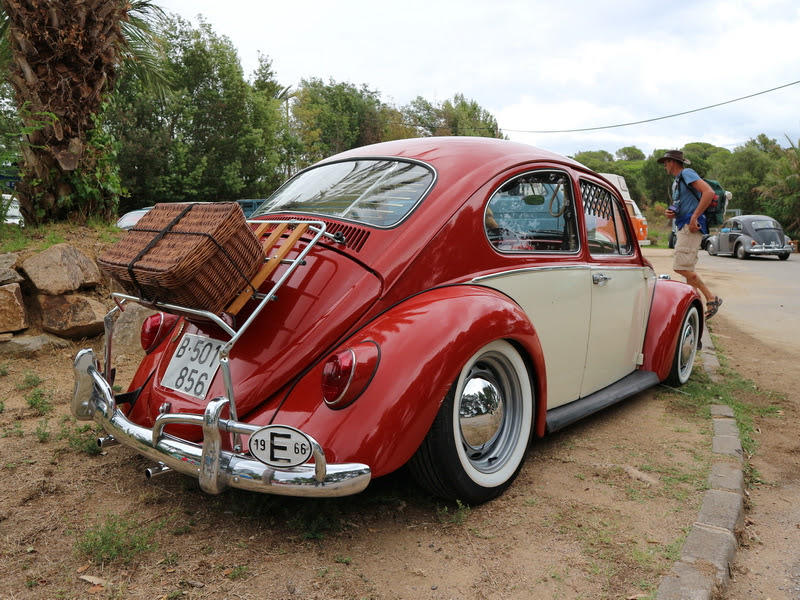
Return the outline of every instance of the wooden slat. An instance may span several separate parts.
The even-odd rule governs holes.
[[[275,255],[269,257],[262,267],[256,274],[251,281],[252,286],[257,289],[272,273],[286,256],[302,235],[308,230],[308,223],[302,223],[297,225],[289,236],[278,248]],[[226,311],[232,315],[236,315],[252,296],[248,286],[232,303]],[[278,227],[263,244],[264,252],[268,253],[274,245],[277,239],[281,236],[288,226],[288,224],[281,224]]]

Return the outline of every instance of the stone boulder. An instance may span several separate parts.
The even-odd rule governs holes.
[[[4,253],[0,255],[0,285],[3,285],[13,283],[20,283],[24,281],[24,279],[16,270],[19,257],[16,253]]]
[[[12,283],[12,284],[0,286],[0,333],[14,332],[23,330],[29,327],[27,311],[25,306],[21,289],[19,283]]]
[[[145,356],[141,344],[141,329],[143,321],[149,316],[157,312],[136,303],[131,302],[124,305],[125,310],[118,317],[114,326],[112,344],[112,351],[115,357],[119,358],[123,357],[132,362],[138,362]]]
[[[104,305],[93,299],[79,295],[63,295],[59,296],[39,295],[39,301],[42,311],[42,328],[46,331],[62,337],[75,339],[93,337],[103,333],[104,329],[104,324],[103,320],[108,311]]]
[[[71,342],[50,334],[42,334],[36,336],[24,335],[14,336],[10,339],[5,339],[0,336],[0,357],[15,359],[29,358],[34,357],[43,352],[49,352],[55,349],[63,349],[72,346]]]
[[[22,268],[38,291],[53,296],[75,291],[79,289],[97,286],[102,282],[102,275],[98,266],[93,260],[69,244],[63,243],[53,246],[23,261]]]

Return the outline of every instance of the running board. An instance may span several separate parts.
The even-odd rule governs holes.
[[[552,433],[570,424],[651,387],[657,385],[660,381],[655,372],[639,370],[634,372],[617,382],[586,397],[552,409],[547,411],[546,420],[546,433]]]

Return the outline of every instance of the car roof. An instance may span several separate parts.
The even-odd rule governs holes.
[[[531,161],[540,161],[557,162],[582,170],[589,171],[581,163],[549,151],[525,144],[493,138],[457,136],[405,139],[385,142],[357,148],[333,156],[321,162],[331,162],[362,157],[395,157],[421,161],[433,165],[458,161],[462,169],[472,166],[478,170],[499,171],[503,162],[510,165]]]

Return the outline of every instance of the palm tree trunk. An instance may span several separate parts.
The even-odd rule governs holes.
[[[87,145],[87,135],[95,126],[94,116],[99,114],[104,100],[113,85],[121,60],[120,49],[123,42],[120,26],[130,6],[125,0],[0,0],[0,6],[8,18],[12,61],[10,79],[23,122],[21,181],[18,187],[21,207],[27,221],[33,224],[73,217],[84,220],[88,215],[110,213],[108,198],[78,198],[72,182],[75,170],[92,170],[97,160],[96,152]]]

